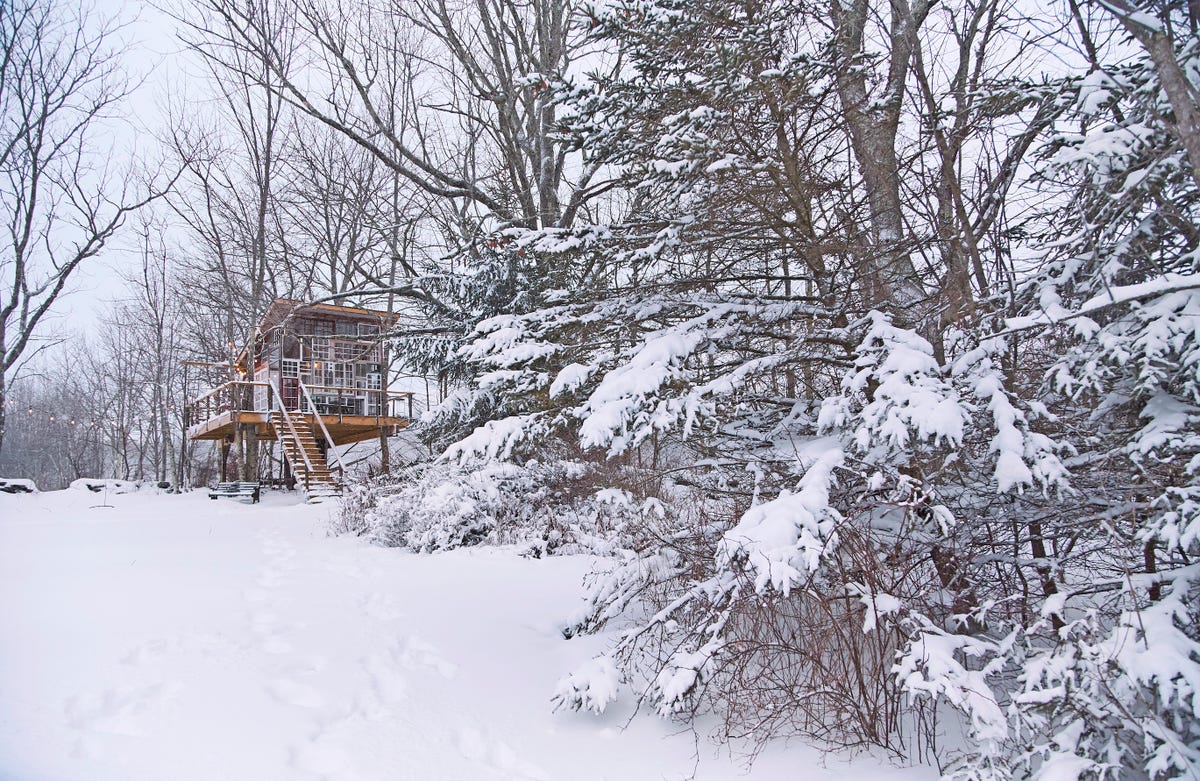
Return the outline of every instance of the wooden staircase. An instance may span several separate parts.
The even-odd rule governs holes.
[[[319,450],[311,419],[305,415],[297,413],[286,419],[279,410],[270,412],[269,420],[282,447],[285,456],[298,484],[302,485],[310,503],[318,503],[327,498],[340,496],[341,490],[334,478],[325,458]]]

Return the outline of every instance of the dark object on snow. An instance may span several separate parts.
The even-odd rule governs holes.
[[[238,498],[243,500],[249,498],[252,503],[259,503],[261,486],[259,482],[224,482],[209,491],[209,498],[213,500],[222,497]]]
[[[168,481],[159,481],[156,485],[158,489],[164,489],[162,490],[170,489],[173,485]]]
[[[31,493],[35,490],[31,482],[27,481],[14,481],[0,480],[0,491],[11,494],[24,493]]]

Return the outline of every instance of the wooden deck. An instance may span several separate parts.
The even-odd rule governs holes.
[[[393,434],[407,427],[410,419],[400,417],[326,414],[319,417],[337,446],[377,438],[383,433]],[[260,439],[275,439],[276,433],[268,420],[268,412],[225,411],[189,427],[187,437],[194,440],[219,440],[233,436],[236,424],[254,424]],[[292,412],[293,418],[308,418],[316,426],[315,415]]]
[[[195,440],[220,440],[234,435],[237,425],[253,424],[260,439],[275,439],[277,434],[269,419],[272,410],[287,409],[286,417],[306,420],[317,430],[327,431],[333,445],[343,445],[394,434],[410,425],[412,417],[412,394],[408,392],[374,391],[352,388],[313,386],[321,401],[315,401],[307,386],[299,384],[293,397],[287,405],[276,388],[265,382],[232,381],[209,391],[186,405],[187,438]],[[389,414],[360,414],[364,409]],[[303,409],[294,408],[302,403]]]

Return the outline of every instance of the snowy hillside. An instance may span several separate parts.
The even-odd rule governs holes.
[[[801,745],[770,746],[753,767],[666,721],[614,707],[603,716],[551,712],[550,697],[558,676],[588,659],[609,641],[604,636],[563,640],[558,627],[579,600],[579,581],[591,564],[584,556],[529,561],[501,548],[421,556],[325,535],[328,507],[298,505],[293,498],[270,494],[259,507],[205,497],[133,494],[104,496],[71,490],[24,496],[0,495],[0,779],[15,781],[226,781],[411,779],[481,781],[492,779],[791,779],[801,767],[805,779],[922,779],[937,775],[929,768],[898,769],[861,754],[851,761]]]

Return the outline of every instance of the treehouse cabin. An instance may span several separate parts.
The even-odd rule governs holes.
[[[232,363],[233,379],[187,403],[186,411],[187,436],[194,440],[213,440],[222,444],[222,482],[228,478],[223,469],[228,451],[239,435],[245,439],[248,463],[255,463],[260,440],[280,442],[286,476],[303,486],[311,499],[338,494],[342,469],[336,446],[392,435],[409,424],[412,414],[412,394],[386,390],[387,349],[382,339],[396,316],[372,310],[324,304],[306,305],[296,301],[276,300],[268,309],[249,344]],[[247,480],[257,476],[242,474],[238,479]]]

